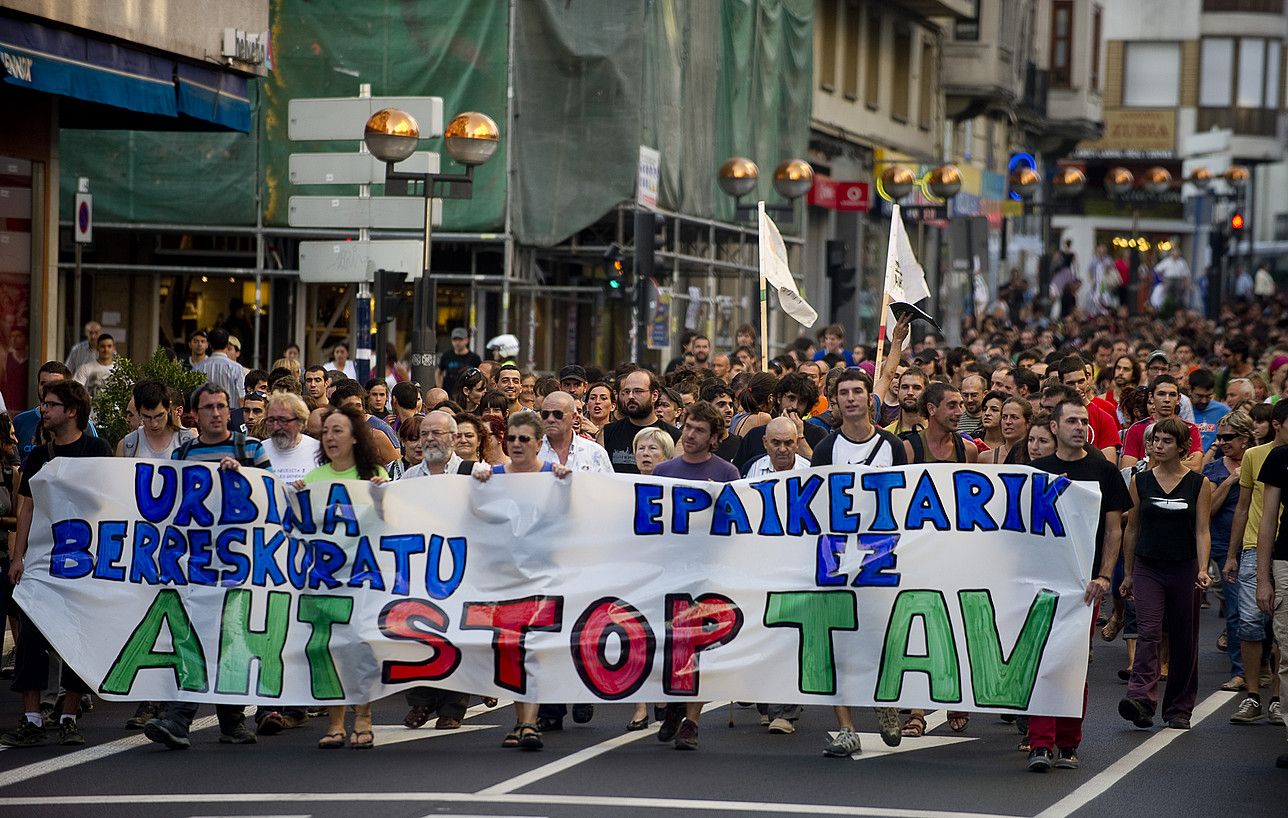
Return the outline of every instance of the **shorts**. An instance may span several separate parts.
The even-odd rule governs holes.
[[[1238,639],[1243,642],[1260,642],[1265,639],[1270,618],[1259,609],[1256,601],[1258,549],[1244,549],[1240,555],[1238,573],[1238,609],[1239,617],[1237,633]]]

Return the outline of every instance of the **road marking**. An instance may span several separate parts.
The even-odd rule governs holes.
[[[504,795],[565,771],[627,744],[656,735],[660,728],[660,721],[644,730],[624,733],[561,758],[514,777],[478,791],[480,796]],[[728,703],[720,702],[710,702],[703,706],[703,713],[725,707]]]
[[[879,733],[856,733],[868,749],[850,755],[851,760],[859,761],[868,760],[885,756],[935,748],[979,740],[977,738],[940,736],[904,737],[897,747],[886,746]],[[828,732],[829,737],[834,739],[839,732]]]
[[[495,728],[500,725],[464,725],[452,730],[422,729],[411,730],[400,724],[394,725],[374,725],[373,729],[376,746],[386,746],[392,744],[456,735]]]
[[[0,789],[38,777],[111,756],[138,747],[153,743],[145,736],[139,733],[118,740],[76,751],[54,758],[16,768],[0,774]],[[217,724],[217,716],[208,716],[194,721],[189,729],[190,734],[213,727]]]
[[[483,796],[476,793],[368,792],[351,793],[299,792],[267,793],[220,793],[190,794],[170,793],[127,795],[106,794],[65,796],[0,797],[0,807],[22,806],[137,805],[188,803],[297,803],[305,798],[311,802],[394,803],[424,803],[507,804],[608,807],[619,811],[623,807],[636,807],[641,809],[726,811],[750,813],[844,816],[865,816],[869,818],[1019,818],[1019,816],[989,813],[835,805],[666,798],[517,793]]]
[[[1151,736],[1145,741],[1071,793],[1038,814],[1035,818],[1064,818],[1085,806],[1108,790],[1146,761],[1189,731],[1164,728]],[[1196,707],[1191,716],[1191,724],[1195,727],[1205,719],[1240,694],[1236,692],[1219,691],[1211,695]]]
[[[312,814],[293,814],[289,815],[281,814],[271,814],[269,815],[210,815],[190,816],[190,818],[312,818]],[[451,818],[448,816],[442,816],[439,818]]]

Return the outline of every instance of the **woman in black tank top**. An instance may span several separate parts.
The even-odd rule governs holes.
[[[1210,584],[1207,568],[1210,549],[1211,484],[1180,462],[1189,447],[1190,435],[1186,424],[1175,417],[1157,422],[1149,443],[1150,469],[1135,474],[1129,487],[1134,505],[1129,516],[1123,551],[1127,575],[1119,589],[1124,597],[1135,596],[1138,640],[1126,698],[1119,704],[1120,715],[1140,727],[1151,726],[1157,705],[1162,633],[1168,633],[1169,665],[1162,715],[1169,728],[1188,729],[1197,691],[1197,657],[1199,592]]]

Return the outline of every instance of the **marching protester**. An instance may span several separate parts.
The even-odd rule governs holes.
[[[1240,486],[1242,465],[1247,449],[1252,445],[1253,425],[1249,415],[1241,410],[1225,414],[1216,424],[1216,439],[1223,454],[1203,467],[1203,474],[1213,486],[1210,528],[1212,561],[1222,568],[1230,554],[1232,527],[1243,493]],[[1239,642],[1239,595],[1236,581],[1226,584],[1223,603],[1226,621],[1223,638],[1218,638],[1218,647],[1229,655],[1231,679],[1220,688],[1231,692],[1246,689]]]

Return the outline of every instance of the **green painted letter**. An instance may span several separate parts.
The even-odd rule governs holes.
[[[258,695],[272,697],[281,696],[284,670],[282,656],[289,628],[290,594],[285,592],[269,592],[263,630],[254,630],[250,625],[251,591],[244,589],[231,589],[226,592],[223,609],[216,686],[216,693],[243,694],[249,691],[251,659],[258,660],[259,669],[257,687]]]
[[[1055,592],[1043,588],[1034,599],[1008,659],[1003,659],[1000,636],[997,629],[995,612],[990,593],[985,590],[959,591],[959,597],[962,611],[975,704],[982,707],[1028,708],[1043,653],[1050,635],[1059,598]]]
[[[329,649],[332,626],[337,623],[347,623],[352,615],[353,598],[345,596],[321,596],[301,595],[299,599],[298,620],[313,625],[305,650],[310,669],[311,688],[314,698],[319,700],[340,699],[344,697],[343,687]]]
[[[832,636],[834,630],[857,631],[857,604],[854,590],[775,592],[769,594],[764,621],[765,627],[791,627],[799,630],[798,671],[798,687],[802,693],[830,695],[836,693],[836,674]]]
[[[130,636],[108,673],[100,689],[104,693],[123,695],[129,693],[139,670],[150,668],[171,668],[179,690],[194,692],[207,692],[208,685],[203,648],[176,590],[164,589],[159,592],[142,620]],[[163,653],[154,649],[163,627],[169,632],[173,650]]]
[[[941,592],[928,590],[907,590],[899,593],[895,601],[886,633],[875,699],[879,701],[894,702],[900,698],[904,673],[921,672],[928,675],[931,700],[943,703],[956,703],[962,700],[959,663],[955,641],[945,599]],[[921,618],[925,635],[926,655],[909,655],[908,648],[914,618]]]

